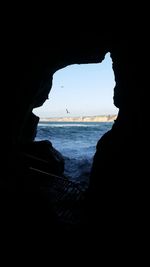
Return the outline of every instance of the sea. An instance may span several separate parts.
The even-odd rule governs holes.
[[[65,168],[64,175],[72,181],[79,183],[87,183],[88,185],[90,171],[92,166],[93,158],[96,151],[96,145],[99,139],[108,131],[112,128],[113,122],[39,122],[37,129],[37,132],[35,140],[37,141],[44,140],[48,140],[52,142],[53,147],[59,151],[63,156],[65,160]]]

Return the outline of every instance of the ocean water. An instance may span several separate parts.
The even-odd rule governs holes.
[[[98,141],[102,136],[106,132],[112,128],[113,122],[53,122],[39,122],[37,130],[37,134],[35,140],[39,141],[40,140],[48,140],[52,142],[53,147],[59,151],[63,156],[65,160],[65,170],[64,174],[71,180],[77,182],[88,183],[88,180],[92,164],[94,154],[96,150],[96,145]]]

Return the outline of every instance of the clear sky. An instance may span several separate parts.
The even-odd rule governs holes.
[[[113,89],[115,85],[114,74],[112,68],[112,61],[109,53],[107,53],[104,60],[100,63],[94,64],[76,64],[70,65],[66,67],[55,72],[53,76],[53,82],[51,90],[49,94],[49,99],[45,101],[42,107],[37,108],[33,110],[34,114],[40,117],[61,117],[68,116],[72,117],[77,116],[87,116],[111,114],[117,114],[118,110],[113,103]],[[68,113],[66,112],[66,108],[70,112]]]

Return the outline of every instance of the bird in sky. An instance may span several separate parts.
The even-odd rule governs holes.
[[[67,108],[66,107],[66,112],[69,113],[70,113]]]

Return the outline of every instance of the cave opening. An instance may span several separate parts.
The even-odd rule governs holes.
[[[96,150],[96,145],[99,139],[109,130],[110,130],[119,110],[113,105],[113,89],[115,85],[113,69],[112,68],[112,61],[109,53],[107,53],[104,59],[101,63],[91,64],[73,64],[54,72],[52,86],[48,98],[42,106],[34,109],[33,112],[40,118],[37,129],[36,141],[49,140],[57,151],[59,151],[65,160],[65,164],[64,173],[66,177],[73,181],[77,182],[88,183],[88,179],[92,164],[92,159]]]

